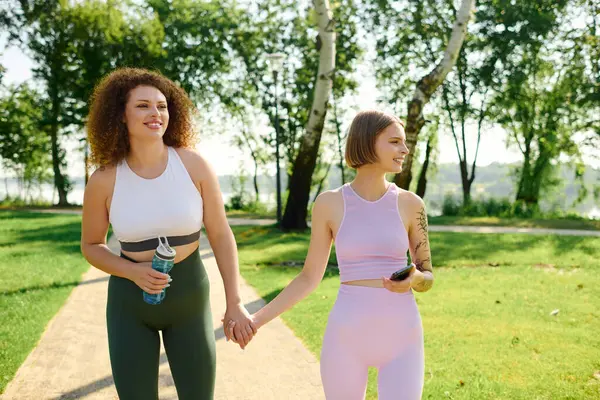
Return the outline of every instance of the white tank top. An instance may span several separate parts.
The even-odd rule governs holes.
[[[168,146],[168,158],[167,167],[161,175],[153,179],[146,179],[139,176],[130,169],[124,158],[117,166],[114,189],[110,209],[109,221],[118,240],[122,242],[136,242],[163,236],[184,236],[198,231],[202,228],[203,214],[203,200],[176,150]]]

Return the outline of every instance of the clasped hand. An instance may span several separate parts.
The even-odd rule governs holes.
[[[241,349],[244,349],[252,339],[257,332],[257,328],[251,316],[242,304],[235,304],[237,305],[228,306],[225,314],[222,320],[224,333],[228,342],[230,340],[239,345]]]

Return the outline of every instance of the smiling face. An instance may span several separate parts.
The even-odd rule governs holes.
[[[382,131],[377,137],[375,143],[375,151],[377,158],[376,164],[382,169],[389,173],[400,173],[402,170],[402,164],[409,151],[406,145],[406,135],[403,126],[398,123],[392,123]]]
[[[402,169],[402,162],[409,151],[406,145],[406,136],[403,121],[391,114],[376,110],[365,110],[358,113],[354,118],[348,131],[345,156],[346,162],[351,168],[358,169],[364,167],[381,169],[386,173],[399,173]]]
[[[162,138],[167,129],[169,120],[169,115],[166,98],[160,90],[151,86],[138,86],[129,92],[128,99],[125,108],[124,121],[126,125],[131,139],[148,140]]]

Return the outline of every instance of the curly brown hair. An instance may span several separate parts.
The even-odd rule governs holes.
[[[91,152],[90,157],[90,163],[99,167],[117,164],[126,157],[130,150],[129,134],[123,118],[130,91],[139,86],[149,86],[154,87],[161,91],[166,98],[169,115],[169,123],[162,140],[166,145],[176,147],[192,147],[195,143],[195,131],[193,116],[197,111],[193,103],[184,90],[164,76],[157,72],[136,68],[120,68],[110,73],[101,80],[95,88],[90,100],[90,107],[87,122],[87,134]]]

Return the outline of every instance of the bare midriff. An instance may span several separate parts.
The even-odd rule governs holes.
[[[199,246],[198,242],[195,242],[184,245],[178,246],[173,247],[176,252],[175,263],[179,262],[186,258],[194,252]],[[155,250],[150,250],[146,251],[137,252],[125,251],[121,251],[124,255],[138,262],[147,262],[151,261],[154,255]]]
[[[362,280],[356,280],[344,282],[342,282],[342,284],[354,286],[361,286],[379,288],[384,288],[383,283],[381,279],[364,279]]]

